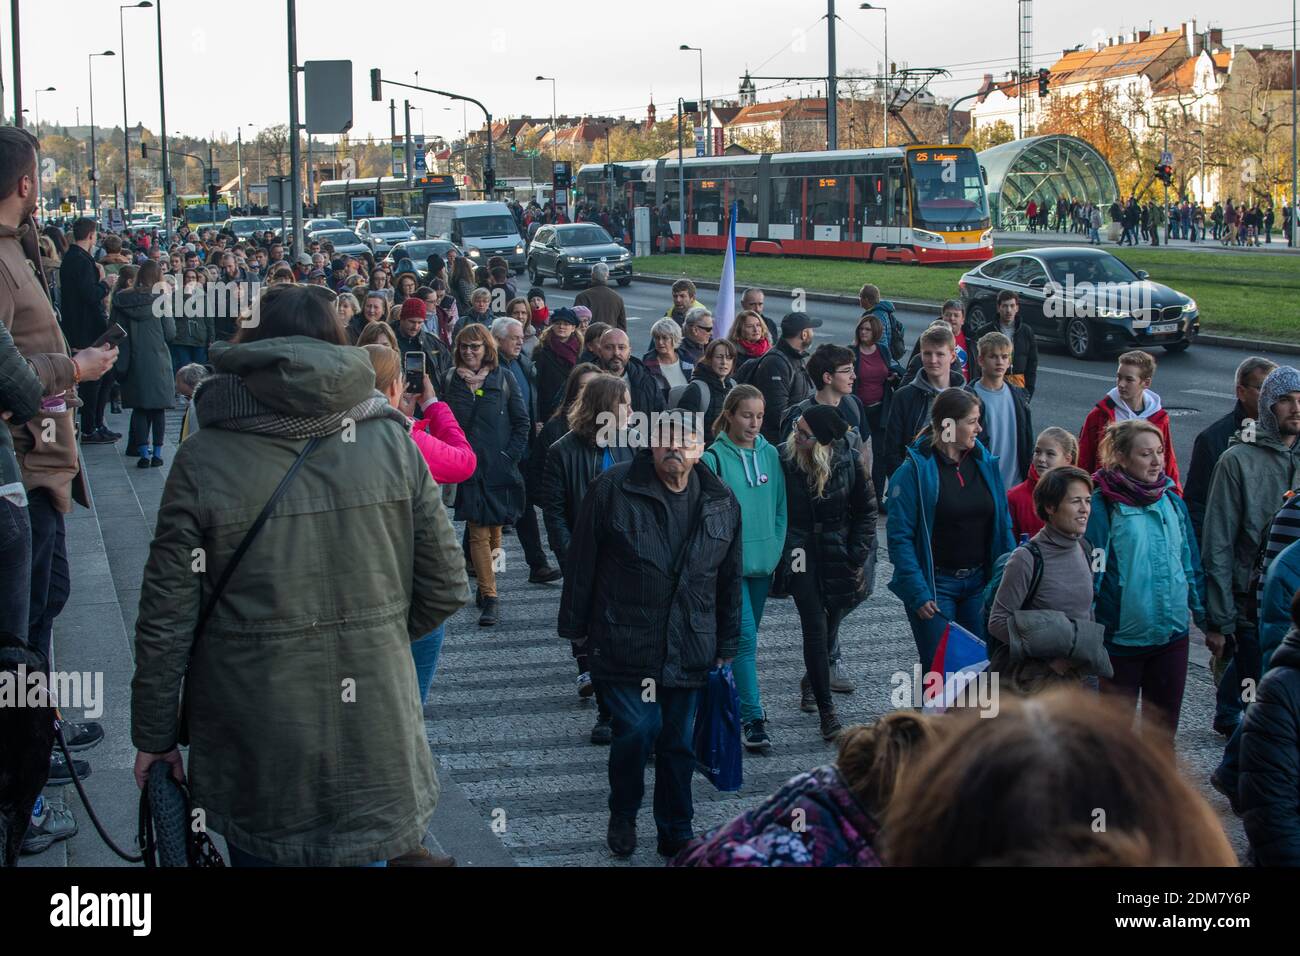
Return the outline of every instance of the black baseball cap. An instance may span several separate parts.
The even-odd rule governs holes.
[[[818,328],[824,324],[820,318],[815,318],[804,312],[790,312],[781,321],[781,333],[783,337],[792,337],[805,329]]]

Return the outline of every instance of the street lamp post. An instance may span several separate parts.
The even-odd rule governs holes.
[[[703,73],[702,64],[702,49],[683,44],[679,46],[679,51],[693,51],[699,53],[699,85],[700,91],[699,108],[702,112],[708,109],[704,97]],[[711,145],[711,116],[706,119],[708,127],[708,134],[706,138],[704,151],[705,155],[712,155]]]
[[[161,0],[155,6],[157,29],[158,64],[160,105],[160,121],[159,140],[161,144],[161,188],[163,203],[163,234],[165,240],[170,240],[172,228],[172,213],[170,171],[165,115],[165,98],[161,17]]]
[[[538,75],[535,79],[537,81],[549,81],[552,85],[552,97],[551,132],[554,145],[557,135],[556,121],[557,123],[556,98],[556,82],[555,78]]]
[[[124,37],[124,10],[129,9],[144,9],[153,7],[151,0],[141,0],[136,4],[119,5],[119,15],[123,108],[123,133],[124,139],[123,152],[124,174],[124,204],[127,214],[132,210],[134,195],[131,182],[130,163],[130,143],[128,119]]]
[[[860,9],[870,11],[878,11],[884,13],[884,68],[882,104],[884,108],[883,126],[884,140],[884,145],[888,146],[888,121],[890,96],[889,79],[891,73],[888,50],[887,8],[869,3],[861,3]]]
[[[46,88],[36,90],[34,95],[35,103],[35,109],[36,131],[39,136],[40,119],[39,118],[39,95],[44,92],[52,92],[57,91],[55,87],[51,86]]]
[[[88,66],[90,109],[90,138],[91,150],[89,175],[91,180],[92,204],[92,210],[97,219],[99,215],[99,200],[94,111],[93,90],[93,58],[97,56],[114,56],[115,52],[110,49],[101,53],[93,53],[88,55]]]
[[[1298,176],[1297,149],[1297,48],[1296,40],[1297,8],[1296,0],[1292,0],[1293,13],[1292,22],[1292,121],[1292,175],[1290,200],[1292,205],[1291,216],[1291,229],[1290,244],[1293,248],[1300,247],[1300,200],[1297,196],[1297,180]]]

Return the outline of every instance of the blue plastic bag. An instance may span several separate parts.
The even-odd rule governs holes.
[[[741,788],[743,779],[741,731],[738,694],[730,664],[725,664],[718,668],[711,669],[697,707],[694,731],[694,750],[698,770],[721,792],[734,792]]]

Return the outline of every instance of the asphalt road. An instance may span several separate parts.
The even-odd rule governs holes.
[[[1250,353],[1238,350],[1198,344],[1178,356],[1157,348],[1153,353],[1158,363],[1153,388],[1169,412],[1176,454],[1183,473],[1189,465],[1194,439],[1199,432],[1230,409],[1234,401],[1233,376],[1238,363]],[[1077,435],[1089,410],[1114,384],[1114,359],[1083,361],[1072,358],[1062,346],[1040,342],[1038,385],[1032,408],[1036,431],[1055,424]],[[650,326],[671,304],[669,286],[635,281],[631,285],[617,289],[627,303],[634,355],[648,347]],[[807,311],[825,321],[816,341],[850,342],[860,311],[856,306],[809,302]],[[920,312],[899,312],[909,346],[936,315]],[[578,290],[560,291],[550,282],[544,287],[550,308],[572,303]],[[764,313],[778,321],[791,307],[790,299],[768,295]],[[701,289],[700,300],[707,305],[715,304],[717,292]],[[1270,355],[1278,364],[1296,364],[1295,357]]]

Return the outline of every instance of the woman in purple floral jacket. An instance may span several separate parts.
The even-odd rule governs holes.
[[[879,822],[902,775],[937,741],[948,725],[937,718],[902,710],[886,716],[874,724],[851,727],[841,735],[837,762],[797,775],[759,805],[689,843],[669,865],[681,867],[759,867],[782,866],[826,867],[882,865],[875,849],[880,830]]]

